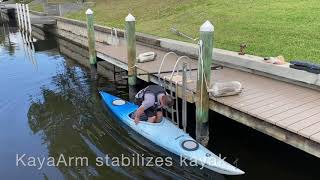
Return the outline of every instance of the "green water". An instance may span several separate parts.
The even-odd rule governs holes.
[[[193,168],[180,167],[175,162],[173,166],[148,167],[144,166],[124,166],[110,165],[110,158],[102,166],[98,165],[96,159],[108,155],[109,158],[125,155],[132,158],[136,154],[142,154],[152,157],[164,157],[172,155],[154,146],[121,125],[111,116],[103,105],[97,91],[103,90],[128,100],[128,87],[125,79],[123,80],[120,73],[114,77],[99,78],[97,82],[91,81],[89,70],[83,67],[73,60],[61,54],[59,48],[51,46],[57,44],[56,40],[37,41],[33,43],[35,50],[34,52],[31,43],[23,43],[24,35],[20,33],[14,25],[7,22],[1,22],[0,27],[0,145],[0,171],[1,179],[218,179],[298,179],[320,179],[318,171],[320,161],[316,158],[217,114],[210,113],[210,123],[211,137],[208,148],[217,154],[222,153],[230,163],[236,164],[245,171],[246,175],[236,177],[224,176]],[[24,162],[28,163],[27,157],[35,157],[47,159],[51,157],[58,160],[61,155],[65,158],[76,157],[88,157],[88,163],[82,166],[73,164],[54,166],[44,165],[40,167],[39,163],[32,163],[24,165],[21,161],[17,161],[17,156],[20,157],[25,154]],[[189,118],[194,116],[194,112],[188,111]],[[42,42],[39,49],[38,42]],[[189,105],[190,110],[193,105]],[[192,124],[189,129],[193,129]]]

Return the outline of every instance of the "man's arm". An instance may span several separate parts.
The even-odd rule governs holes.
[[[141,105],[137,110],[135,113],[135,115],[134,120],[136,124],[138,124],[140,120],[140,116],[144,113],[144,107]]]
[[[144,99],[141,105],[137,110],[135,113],[135,119],[134,119],[136,124],[140,121],[140,117],[144,112],[147,109],[153,106],[155,102],[155,98],[153,94],[148,93],[144,95]]]

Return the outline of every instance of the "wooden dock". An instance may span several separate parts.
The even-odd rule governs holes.
[[[54,18],[50,17],[31,17],[31,24],[34,25],[34,24],[41,25],[39,24],[51,25],[56,24],[56,20]]]
[[[314,155],[320,158],[320,92],[312,89],[261,76],[238,70],[227,68],[220,70],[213,70],[211,74],[211,78],[213,82],[239,81],[243,84],[244,90],[240,95],[227,97],[215,98],[210,96],[210,109],[271,136]],[[137,44],[137,54],[152,51],[157,53],[156,61],[137,64],[138,74],[148,73],[153,75],[143,75],[138,77],[141,79],[158,83],[157,74],[162,58],[168,52]],[[124,43],[114,46],[109,46],[99,43],[96,48],[98,57],[107,61],[117,66],[127,70],[126,47]],[[196,90],[196,83],[197,71],[192,71],[191,82],[187,84],[188,94],[188,101],[193,103]],[[172,70],[177,58],[174,56],[169,56],[163,68],[163,72]],[[185,61],[191,64],[193,68],[197,68],[197,60],[191,59]],[[161,77],[167,76],[171,73],[163,73]]]

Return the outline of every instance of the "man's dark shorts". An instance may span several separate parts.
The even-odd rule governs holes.
[[[144,111],[145,115],[149,118],[150,117],[156,116],[157,114],[157,112],[162,112],[162,109],[161,108],[153,107],[155,106],[151,107],[147,109]]]

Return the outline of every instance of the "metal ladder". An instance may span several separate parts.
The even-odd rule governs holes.
[[[179,57],[176,53],[172,52],[167,52],[169,53],[165,54],[160,65],[158,72],[158,82],[159,82],[161,86],[168,90],[169,90],[169,94],[173,97],[174,97],[175,103],[170,109],[166,109],[166,115],[167,117],[167,112],[171,113],[171,119],[173,123],[179,127],[180,127],[179,103],[178,90],[179,82],[177,81],[175,82],[171,79],[173,79],[174,75],[178,75],[179,71],[182,71],[183,75],[183,80],[181,83],[183,89],[181,90],[186,91],[187,82],[186,71],[189,71],[189,78],[191,78],[191,64],[189,63],[184,63],[180,70],[177,68],[179,64],[182,59],[190,59],[189,57],[185,56],[181,56]],[[165,60],[171,54],[176,56],[177,60],[174,66],[171,74],[169,78],[165,78],[167,76],[161,77],[161,70]],[[182,109],[182,126],[184,131],[186,131],[187,122],[186,121],[186,113],[187,109],[185,96],[184,95],[182,99],[183,100]],[[182,92],[183,96],[186,92]]]

